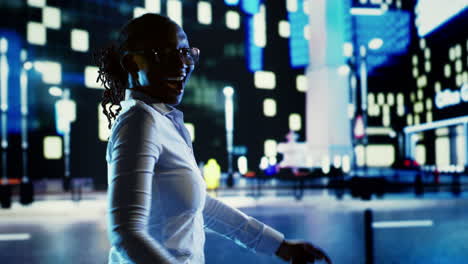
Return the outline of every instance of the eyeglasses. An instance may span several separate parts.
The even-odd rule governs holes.
[[[157,63],[166,64],[178,58],[182,59],[185,64],[190,65],[197,65],[199,58],[200,52],[199,48],[191,47],[190,48],[168,49],[155,49],[135,51],[128,51],[124,53],[124,55],[129,54],[143,54],[148,57],[152,59]]]

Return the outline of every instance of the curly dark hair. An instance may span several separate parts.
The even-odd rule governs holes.
[[[104,88],[101,105],[102,105],[104,115],[107,117],[109,123],[108,128],[110,129],[112,125],[112,119],[116,119],[122,108],[120,102],[125,98],[125,91],[128,86],[128,72],[122,63],[122,54],[126,51],[136,50],[144,48],[149,38],[154,38],[156,36],[166,36],[168,25],[175,23],[170,18],[157,14],[149,13],[136,18],[132,19],[121,28],[117,41],[113,41],[107,46],[94,53],[94,61],[98,68],[98,77],[96,82],[101,82]],[[117,109],[111,109],[116,105]]]

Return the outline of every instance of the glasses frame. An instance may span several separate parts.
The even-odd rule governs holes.
[[[198,64],[200,54],[200,50],[198,48],[194,47],[190,47],[188,48],[170,49],[170,51],[165,53],[165,54],[159,49],[152,48],[154,49],[141,50],[137,50],[127,51],[123,53],[123,57],[124,56],[128,54],[139,54],[148,55],[148,53],[150,53],[154,56],[154,60],[158,62],[158,63],[162,63],[162,61],[161,57],[165,56],[169,57],[176,51],[178,52],[179,58],[183,60],[185,64],[189,65],[190,66],[194,66]],[[183,55],[182,55],[184,51],[188,51],[186,50],[190,50],[191,54],[194,53],[196,54],[196,58],[191,57],[192,62]]]

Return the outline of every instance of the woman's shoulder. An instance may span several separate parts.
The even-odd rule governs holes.
[[[112,132],[114,132],[117,128],[122,126],[123,124],[130,123],[136,123],[133,125],[145,125],[142,123],[147,123],[156,124],[158,119],[157,115],[157,111],[142,101],[135,99],[128,99],[130,100],[125,100],[120,103],[122,108],[112,126]]]

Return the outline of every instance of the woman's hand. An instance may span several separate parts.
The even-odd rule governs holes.
[[[325,260],[328,264],[332,264],[331,260],[326,254],[323,250],[309,243],[300,241],[290,241],[284,240],[277,251],[276,250],[276,255],[282,259],[288,262],[292,260],[292,264],[300,264],[313,263],[317,260]]]

